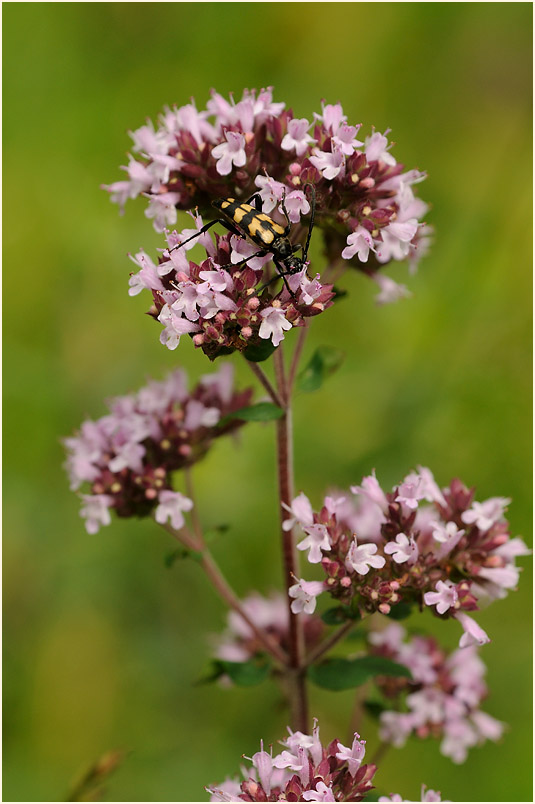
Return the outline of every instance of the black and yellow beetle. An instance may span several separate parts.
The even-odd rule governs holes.
[[[234,234],[259,246],[260,250],[232,267],[239,267],[254,257],[264,256],[270,253],[279,275],[284,281],[287,288],[291,292],[285,277],[299,272],[305,266],[315,217],[315,193],[313,185],[307,184],[312,189],[311,200],[311,216],[305,246],[293,245],[288,238],[292,226],[283,198],[281,204],[287,223],[284,228],[262,211],[262,197],[257,193],[244,202],[229,197],[212,201],[212,205],[222,216],[206,224],[193,235],[168,251],[174,251],[199,236],[218,223]],[[301,258],[294,256],[299,249],[303,249]]]

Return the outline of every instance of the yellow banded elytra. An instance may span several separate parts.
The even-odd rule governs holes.
[[[244,264],[253,257],[271,254],[279,275],[284,281],[290,292],[285,276],[300,272],[306,263],[315,214],[315,193],[313,185],[308,185],[312,189],[311,202],[311,217],[305,246],[293,245],[289,239],[291,224],[283,198],[281,204],[287,223],[284,228],[262,211],[262,200],[260,194],[255,194],[245,202],[229,197],[212,201],[212,205],[221,216],[206,224],[192,236],[169,250],[174,251],[199,236],[218,223],[222,225],[235,235],[249,240],[259,247],[259,251],[232,267]],[[293,255],[301,248],[303,253],[300,258]]]

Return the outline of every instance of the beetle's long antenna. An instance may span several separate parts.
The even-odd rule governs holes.
[[[312,232],[315,218],[316,198],[315,188],[313,184],[307,183],[304,188],[310,187],[312,191],[311,206],[311,215],[308,233],[305,245],[303,249],[303,262],[306,262]]]

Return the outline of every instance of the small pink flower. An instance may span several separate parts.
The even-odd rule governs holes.
[[[323,557],[321,550],[329,551],[331,548],[331,544],[326,526],[321,524],[313,524],[305,527],[304,529],[307,536],[303,541],[297,544],[297,549],[302,551],[308,549],[309,553],[307,558],[310,563],[320,563]]]
[[[417,561],[419,552],[417,544],[412,536],[409,538],[405,533],[400,533],[395,537],[395,541],[388,542],[384,548],[385,554],[392,555],[393,561],[399,564],[404,563],[413,564]]]
[[[349,234],[347,238],[347,247],[343,250],[341,255],[343,259],[352,259],[356,254],[361,262],[367,262],[370,250],[375,252],[373,239],[370,232],[363,226],[358,226],[353,233]]]
[[[353,154],[356,149],[364,143],[355,137],[361,125],[355,126],[350,126],[346,124],[342,124],[338,129],[335,136],[333,137],[333,141],[340,149],[344,155],[349,156]]]
[[[284,202],[287,209],[290,222],[294,223],[298,223],[303,215],[307,215],[310,211],[310,205],[303,191],[299,190],[295,190],[285,195]],[[278,209],[282,212],[282,207]]]
[[[193,507],[193,501],[180,493],[169,490],[162,490],[158,495],[159,504],[155,510],[155,519],[160,524],[164,524],[169,521],[174,530],[180,530],[183,526],[185,522],[183,512],[189,512]]]
[[[302,156],[308,148],[310,143],[316,141],[309,135],[308,131],[310,124],[306,118],[298,119],[295,118],[288,121],[288,132],[284,137],[281,144],[282,149],[288,151],[295,150],[297,156]]]
[[[356,538],[351,545],[346,558],[346,567],[353,570],[359,574],[363,575],[367,574],[370,568],[383,568],[386,562],[385,557],[375,555],[377,552],[377,545],[372,543],[357,545]]]
[[[303,792],[302,797],[305,801],[327,801],[332,802],[336,801],[332,789],[332,785],[328,787],[323,781],[317,781],[315,790],[310,790]]]
[[[372,502],[379,506],[380,509],[385,513],[388,509],[388,502],[385,494],[378,482],[375,474],[375,470],[373,470],[371,475],[364,477],[360,486],[351,486],[350,489],[352,493],[357,495],[361,494],[366,496]]]
[[[345,172],[345,157],[340,149],[339,150],[333,142],[330,152],[323,151],[317,148],[314,149],[314,154],[310,157],[310,161],[322,174],[324,179],[332,180],[338,176],[343,176]]]
[[[245,141],[245,136],[240,133],[232,131],[225,132],[226,142],[221,143],[211,150],[212,156],[217,160],[216,165],[216,169],[219,174],[223,176],[230,174],[233,165],[237,167],[242,167],[246,164]]]
[[[316,597],[324,591],[324,583],[320,581],[306,581],[302,579],[289,588],[289,596],[294,599],[291,605],[291,610],[295,615],[303,611],[308,614],[312,614],[316,607]]]
[[[85,524],[87,532],[92,535],[98,532],[101,526],[108,526],[111,522],[110,507],[113,501],[111,497],[105,494],[95,495],[84,494],[80,496],[84,503],[80,511],[80,516],[86,520]]]
[[[435,592],[426,592],[424,595],[424,601],[427,606],[436,606],[437,613],[443,614],[451,608],[455,608],[458,601],[458,593],[455,585],[449,581],[445,582],[440,580],[436,583]]]
[[[309,500],[304,493],[300,493],[292,502],[290,507],[283,503],[284,508],[292,514],[292,517],[284,521],[282,526],[285,531],[289,530],[297,523],[302,527],[313,524],[313,511]]]
[[[393,156],[389,153],[389,149],[387,137],[379,132],[374,132],[374,134],[365,139],[365,151],[366,157],[369,162],[376,161],[381,161],[385,164],[393,166],[397,163]]]
[[[407,287],[396,282],[389,277],[379,272],[373,274],[372,279],[376,282],[380,289],[380,293],[375,298],[376,304],[380,306],[387,304],[391,304],[396,302],[403,298],[410,298],[412,294]]]
[[[465,632],[460,639],[459,645],[461,648],[476,644],[480,646],[491,641],[486,633],[473,619],[463,612],[457,612],[455,616],[461,624]]]
[[[353,742],[351,748],[343,746],[338,740],[338,746],[339,750],[336,754],[336,758],[347,762],[349,771],[352,777],[354,777],[361,765],[365,755],[365,741],[360,739],[360,735],[355,733]]]
[[[488,531],[492,526],[503,519],[504,511],[511,501],[510,498],[494,497],[487,500],[482,503],[474,502],[469,510],[464,512],[461,516],[462,521],[468,524],[475,524],[478,529],[484,532]]]
[[[271,306],[261,311],[260,314],[263,320],[259,330],[259,334],[260,338],[265,339],[271,338],[272,342],[276,348],[284,338],[284,331],[291,330],[292,324],[286,318],[284,313],[277,307]]]

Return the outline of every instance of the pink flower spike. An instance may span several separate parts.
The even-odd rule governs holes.
[[[221,143],[211,150],[212,156],[217,160],[216,165],[216,169],[219,174],[223,176],[230,174],[233,165],[237,167],[243,167],[246,161],[245,144],[245,136],[241,133],[230,131],[225,132],[226,142]]]
[[[295,615],[303,611],[308,614],[312,614],[316,607],[316,597],[324,591],[324,583],[320,581],[312,581],[308,582],[303,579],[289,588],[289,596],[294,599],[291,605],[291,610]]]
[[[384,557],[375,555],[377,552],[377,545],[372,543],[357,545],[356,538],[351,544],[345,562],[346,566],[349,570],[353,570],[359,574],[366,575],[371,567],[379,569],[385,566],[386,561]]]
[[[413,564],[417,561],[419,553],[415,540],[411,535],[410,539],[405,533],[399,533],[393,541],[387,543],[384,548],[385,553],[392,556],[394,562],[399,564],[407,562],[409,565]]]
[[[190,511],[193,507],[193,501],[180,493],[169,490],[161,490],[158,497],[159,504],[155,510],[155,520],[160,524],[165,524],[168,520],[174,530],[179,530],[184,526],[185,520],[182,512]]]
[[[476,644],[481,646],[490,642],[490,639],[484,630],[473,619],[463,612],[459,612],[455,615],[461,624],[465,632],[458,643],[461,648]]]
[[[424,595],[424,603],[429,606],[436,606],[437,613],[443,614],[451,608],[454,608],[458,602],[458,595],[456,587],[451,581],[443,581],[439,580],[436,585],[436,592],[426,592]]]

